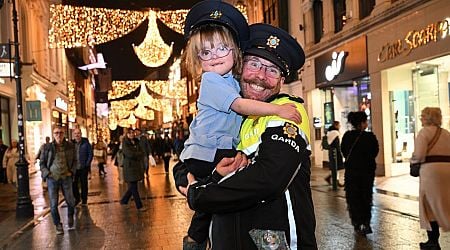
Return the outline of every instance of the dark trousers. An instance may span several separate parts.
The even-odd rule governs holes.
[[[129,199],[133,196],[136,206],[137,209],[139,209],[143,206],[142,204],[138,190],[137,181],[132,181],[134,182],[127,182],[128,185],[128,189],[123,196],[120,201],[121,204],[128,204]]]
[[[205,213],[196,211],[195,212],[191,220],[191,222],[188,231],[188,235],[198,243],[202,243],[203,242],[207,239],[209,232],[209,228],[212,217],[212,216],[213,215]]]
[[[164,164],[164,168],[166,173],[168,173],[169,169],[169,165],[170,159],[172,157],[168,156],[164,156],[163,158]]]
[[[80,193],[78,185],[79,183],[81,187],[81,200],[83,204],[87,204],[88,188],[88,174],[89,170],[88,167],[77,170],[75,175],[75,179],[73,183],[73,192],[76,203],[80,202]]]
[[[4,184],[8,183],[7,178],[6,168],[4,168],[0,166],[0,182],[2,183],[6,183]]]
[[[104,165],[106,164],[104,163],[98,163],[99,173],[101,175],[106,173],[105,170]]]

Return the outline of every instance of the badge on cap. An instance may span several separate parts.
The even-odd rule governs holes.
[[[221,18],[222,14],[222,12],[218,10],[214,10],[216,11],[211,12],[210,17],[214,19],[218,19]]]
[[[274,36],[271,35],[267,40],[266,46],[267,45],[272,48],[276,49],[279,45],[280,39],[278,37]]]
[[[296,127],[289,123],[286,123],[283,129],[284,133],[285,134],[289,137],[287,138],[295,138],[297,135],[297,127]]]

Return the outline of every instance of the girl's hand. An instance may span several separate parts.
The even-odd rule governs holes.
[[[179,188],[178,188],[181,193],[185,196],[187,196],[187,193],[190,185],[196,182],[195,177],[195,176],[190,173],[187,174],[188,185],[187,187],[179,186]]]
[[[285,103],[287,104],[280,105],[280,106],[278,110],[278,116],[280,116],[282,118],[290,120],[296,123],[297,124],[301,124],[302,120],[302,118],[295,105],[296,104],[290,103]]]

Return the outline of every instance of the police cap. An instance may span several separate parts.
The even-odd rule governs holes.
[[[303,50],[299,43],[287,32],[279,28],[266,24],[257,23],[259,24],[253,24],[249,26],[250,32],[250,37],[244,50],[245,55],[249,54],[261,57],[272,62],[281,69],[285,76],[292,72],[299,70],[304,65],[305,59],[305,55]]]
[[[216,0],[205,0],[194,5],[187,14],[185,22],[184,33],[185,38],[188,38],[195,29],[203,24],[212,23],[223,25],[231,30],[236,40],[239,44],[248,40],[249,32],[248,24],[242,13],[236,8],[228,3]]]

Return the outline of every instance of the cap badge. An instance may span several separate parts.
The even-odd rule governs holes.
[[[211,12],[210,17],[214,19],[218,19],[221,18],[222,14],[222,12],[218,10],[214,10],[216,11]]]
[[[296,127],[289,123],[286,123],[283,129],[284,133],[285,134],[289,137],[287,138],[293,138],[294,138],[294,140],[297,135],[297,127]]]
[[[267,40],[266,46],[267,45],[272,48],[276,49],[279,44],[280,40],[278,37],[274,36],[271,35]]]

